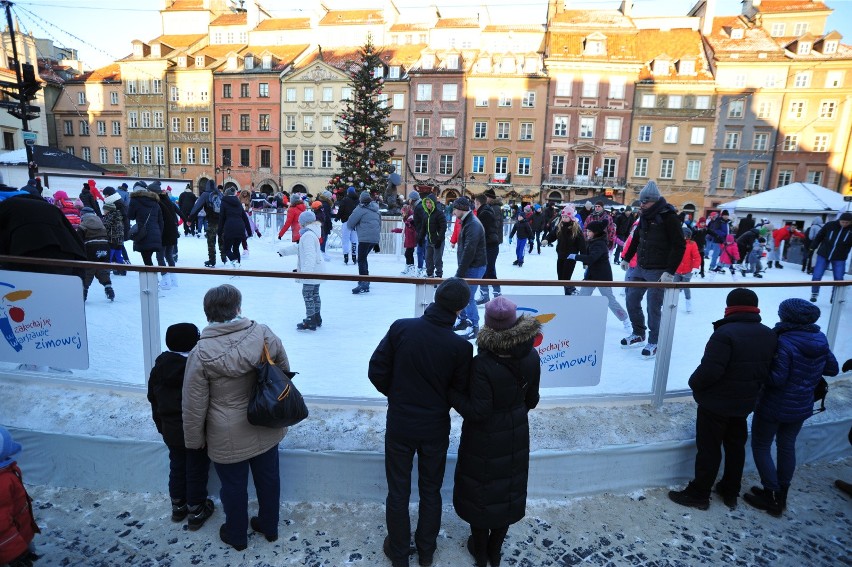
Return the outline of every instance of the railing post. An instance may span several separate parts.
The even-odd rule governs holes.
[[[158,288],[158,272],[139,272],[142,333],[143,359],[145,373],[144,378],[145,384],[157,357],[160,353],[160,330]]]
[[[415,294],[414,317],[418,317],[422,316],[426,307],[434,300],[434,295],[435,287],[426,283],[420,283],[415,285]]]
[[[834,351],[836,339],[838,332],[842,315],[842,309],[845,303],[845,297],[848,286],[835,286],[833,289],[833,300],[831,306],[829,321],[826,334],[830,348]]]
[[[679,292],[679,288],[666,288],[664,294],[656,356],[652,386],[652,402],[655,407],[660,407],[663,403],[664,396],[667,388],[667,380],[671,359],[671,350],[673,346],[673,339],[676,320]]]

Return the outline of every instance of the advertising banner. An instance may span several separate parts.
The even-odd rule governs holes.
[[[82,284],[80,277],[13,271],[0,271],[0,328],[4,337],[0,344],[0,361],[58,368],[88,369],[89,365],[88,347]]]

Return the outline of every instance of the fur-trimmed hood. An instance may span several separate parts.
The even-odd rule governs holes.
[[[541,330],[542,324],[536,319],[526,315],[521,315],[515,325],[508,329],[497,331],[485,325],[481,328],[477,337],[477,348],[488,350],[495,353],[508,354],[521,345],[532,341]]]
[[[146,198],[158,201],[160,200],[159,194],[151,191],[145,190],[137,190],[130,194],[130,198]]]

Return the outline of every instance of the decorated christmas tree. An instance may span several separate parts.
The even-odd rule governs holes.
[[[343,140],[336,149],[340,170],[328,183],[341,198],[349,186],[354,186],[359,193],[363,190],[369,190],[372,195],[384,194],[388,183],[391,156],[394,152],[385,150],[384,146],[388,140],[388,120],[391,108],[381,96],[384,85],[384,66],[372,42],[372,37],[368,35],[367,41],[361,50],[361,60],[354,64],[350,72],[352,92],[351,98],[345,102],[345,107],[337,119],[337,124]]]

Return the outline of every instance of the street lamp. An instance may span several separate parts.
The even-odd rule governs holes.
[[[226,175],[230,175],[231,171],[230,167],[220,167],[216,166],[215,171],[216,175],[218,176],[219,172],[223,174],[222,179],[222,185],[224,185],[225,177]]]
[[[465,196],[468,183],[472,183],[476,181],[475,177],[473,173],[471,173],[467,179],[463,178],[462,181],[462,192],[461,196]]]

